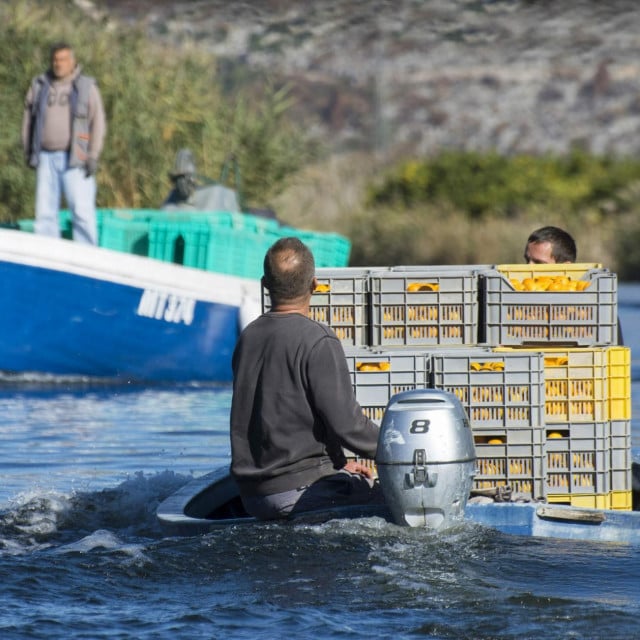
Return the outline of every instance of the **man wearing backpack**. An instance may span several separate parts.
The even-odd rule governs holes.
[[[73,215],[73,239],[87,244],[98,244],[95,203],[96,193],[96,172],[106,130],[105,114],[100,94],[94,79],[82,74],[71,46],[66,43],[56,43],[51,49],[51,67],[47,72],[33,79],[26,96],[22,127],[22,139],[27,165],[37,171],[35,233],[56,237],[60,237],[59,212],[62,194]]]

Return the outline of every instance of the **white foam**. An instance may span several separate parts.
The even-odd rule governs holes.
[[[31,553],[56,546],[60,553],[78,552],[85,553],[97,549],[116,550],[140,561],[142,547],[135,543],[131,544],[127,539],[152,535],[161,535],[155,512],[160,502],[192,478],[169,471],[159,473],[147,475],[139,471],[118,486],[97,491],[74,491],[69,494],[35,489],[19,494],[11,503],[8,509],[0,515],[0,554],[15,554]],[[82,535],[80,539],[70,542],[76,532]],[[85,531],[94,531],[87,536]]]

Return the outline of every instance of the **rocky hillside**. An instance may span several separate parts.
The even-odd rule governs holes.
[[[296,115],[336,150],[353,149],[424,154],[446,146],[469,149],[497,148],[500,152],[563,151],[576,143],[597,153],[634,154],[640,152],[640,6],[636,0],[571,0],[315,0],[311,3],[292,0],[264,0],[233,2],[219,0],[163,1],[107,0],[93,2],[78,0],[86,9],[106,12],[115,19],[142,24],[150,34],[175,46],[191,41],[216,53],[219,76],[229,91],[241,86],[250,88],[266,81],[288,83],[297,100]]]

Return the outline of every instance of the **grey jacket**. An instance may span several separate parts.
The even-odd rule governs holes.
[[[106,128],[104,111],[94,78],[82,74],[78,72],[72,81],[72,90],[70,104],[71,128],[71,139],[69,143],[69,167],[83,167],[90,156],[97,160],[101,151]],[[37,167],[42,144],[42,133],[49,91],[51,86],[51,77],[48,72],[34,78],[27,96],[23,121],[22,138],[26,161],[31,168]]]

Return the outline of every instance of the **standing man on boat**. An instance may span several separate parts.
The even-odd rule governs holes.
[[[294,513],[352,504],[382,503],[382,491],[367,467],[354,461],[348,463],[342,447],[366,458],[375,458],[379,427],[366,417],[355,398],[342,345],[331,328],[308,318],[311,296],[317,284],[313,254],[298,238],[281,238],[268,250],[264,260],[263,284],[269,290],[272,308],[246,327],[237,344],[233,358],[233,395],[231,411],[231,471],[239,487],[243,503],[249,514],[261,519],[281,518]]]
[[[106,120],[100,92],[94,79],[82,74],[71,46],[63,42],[52,45],[49,70],[33,79],[26,96],[22,127],[22,141],[27,165],[37,171],[35,233],[56,237],[60,237],[59,212],[62,194],[73,215],[73,240],[93,245],[97,244],[96,206],[96,173],[106,131]]]

